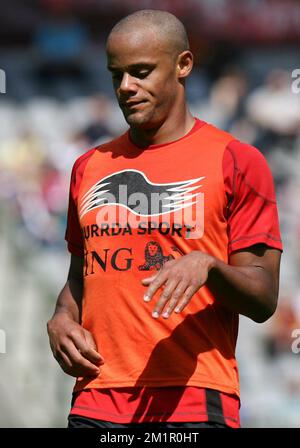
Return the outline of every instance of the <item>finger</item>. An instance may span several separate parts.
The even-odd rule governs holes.
[[[83,367],[73,365],[67,354],[60,352],[59,357],[58,355],[56,359],[63,371],[69,375],[74,376],[72,377],[87,376],[97,376],[98,374],[99,373],[90,370]]]
[[[175,311],[176,313],[180,313],[187,305],[190,301],[196,290],[194,286],[191,286],[187,288],[175,309]]]
[[[65,353],[60,353],[60,357],[58,358],[57,359],[57,363],[58,362],[62,370],[67,374],[73,377],[83,376],[84,375],[81,371],[76,368],[74,368],[71,362]],[[85,374],[88,376],[89,374],[90,373]]]
[[[86,329],[82,332],[77,332],[72,334],[72,340],[75,346],[82,356],[88,360],[95,365],[99,365],[104,363],[103,357],[99,354],[95,348],[96,346],[94,339],[93,340],[92,335],[88,336],[86,335],[89,333]]]
[[[147,286],[157,277],[158,273],[157,274],[150,277],[145,278],[141,280],[144,286]]]
[[[96,352],[96,355],[98,355],[99,362],[100,364],[104,364],[104,359],[102,355],[98,352],[96,344],[94,339],[91,333],[88,331],[84,329],[84,333],[87,344],[90,347]],[[93,362],[93,359],[86,358]],[[92,352],[92,356],[94,356],[94,352]]]
[[[167,276],[165,272],[161,271],[154,279],[150,284],[144,296],[144,300],[147,302],[149,302],[152,298],[158,289],[166,282],[167,278]]]
[[[70,360],[66,354],[62,352],[60,352],[60,353],[56,358],[56,359],[60,366],[65,372],[66,369],[70,369],[72,366],[72,364]]]
[[[174,290],[172,295],[169,301],[168,305],[166,309],[162,315],[163,318],[167,319],[174,310],[177,305],[179,304],[179,300],[181,299],[184,294],[185,290],[187,289],[187,285],[182,282],[178,284],[176,289]]]
[[[97,375],[101,372],[99,368],[84,357],[81,354],[75,346],[71,343],[67,343],[61,347],[61,357],[64,353],[69,360],[71,364],[70,370],[74,373],[77,373],[83,376],[88,375]]]
[[[152,314],[153,318],[158,318],[166,304],[170,299],[178,283],[178,281],[174,280],[170,280],[166,282],[164,290],[163,290],[157,303]]]

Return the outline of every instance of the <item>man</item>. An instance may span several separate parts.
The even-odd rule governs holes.
[[[237,141],[230,135],[193,117],[188,108],[185,97],[185,81],[192,69],[193,59],[184,27],[176,17],[165,11],[143,10],[127,16],[114,27],[107,40],[107,58],[117,99],[130,129],[116,140],[92,149],[76,161],[72,171],[66,240],[72,257],[67,282],[59,297],[54,315],[48,324],[51,348],[56,359],[67,374],[77,377],[69,423],[69,427],[184,427],[239,427],[239,389],[235,350],[238,328],[238,315],[242,314],[257,322],[265,322],[276,310],[281,245],[272,175],[263,157],[255,148]]]

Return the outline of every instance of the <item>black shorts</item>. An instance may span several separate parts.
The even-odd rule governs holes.
[[[221,423],[213,422],[169,422],[135,423],[129,423],[125,424],[109,422],[110,421],[99,420],[81,416],[75,415],[70,415],[68,418],[68,428],[138,428],[148,430],[152,430],[164,428],[174,428],[172,429],[181,428],[230,428],[226,425]]]

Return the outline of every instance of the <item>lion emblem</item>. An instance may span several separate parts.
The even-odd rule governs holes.
[[[164,255],[161,247],[158,243],[154,241],[149,241],[151,242],[148,242],[145,248],[145,262],[144,264],[139,266],[139,270],[158,270],[162,267],[164,263],[175,258],[172,254],[166,256]]]

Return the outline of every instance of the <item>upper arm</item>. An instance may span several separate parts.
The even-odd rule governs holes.
[[[277,300],[279,284],[280,263],[281,257],[281,251],[275,248],[269,247],[264,244],[259,244],[233,252],[229,257],[229,264],[233,266],[244,267],[251,267],[256,268],[264,273],[264,276],[260,276],[260,281],[266,283],[261,286],[269,288],[270,292],[272,291],[272,297]]]
[[[65,239],[68,245],[68,249],[70,253],[75,255],[78,257],[82,257],[83,253],[83,241],[81,229],[78,217],[77,204],[78,192],[81,180],[78,175],[78,171],[77,167],[78,163],[76,162],[73,167],[71,175],[70,187],[69,192],[69,198],[67,218],[67,225],[65,235]]]
[[[279,271],[282,248],[274,182],[271,171],[265,158],[258,149],[250,145],[234,140],[227,147],[224,153],[223,164],[224,183],[227,200],[226,216],[228,225],[228,252],[229,264],[235,267],[249,278],[252,293],[260,302],[270,315],[275,311],[277,305],[279,284]]]
[[[84,253],[84,247],[82,231],[78,215],[78,200],[79,192],[83,176],[88,162],[95,152],[95,147],[77,159],[73,166],[70,180],[69,199],[67,219],[67,226],[65,236],[65,238],[68,244],[68,249],[70,253],[78,257],[83,257]]]
[[[83,287],[83,274],[84,258],[76,256],[72,254],[71,257],[70,266],[68,275],[68,279],[66,285],[67,290],[70,292],[72,298],[76,304],[77,308],[73,311],[77,318],[79,323],[81,321],[82,309]]]
[[[228,224],[229,254],[238,250],[262,243],[271,248],[282,250],[275,190],[271,171],[263,155],[255,147],[234,140],[228,145],[224,153],[223,164],[224,183],[227,199],[227,203],[226,216]]]
[[[84,259],[83,257],[79,257],[72,254],[71,253],[71,258],[69,271],[68,276],[68,280],[72,279],[81,282],[83,281],[83,273]]]

